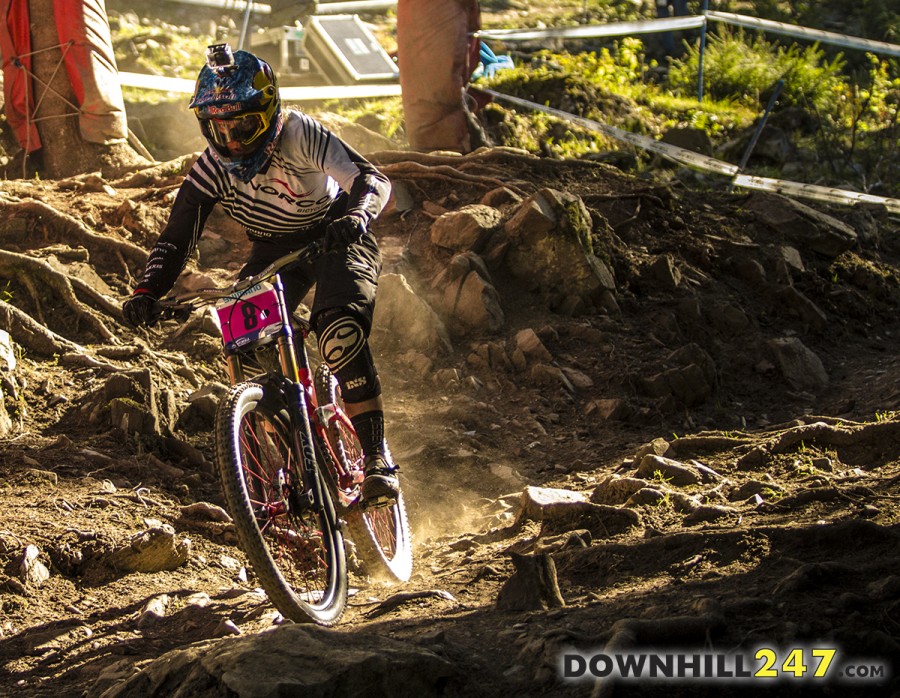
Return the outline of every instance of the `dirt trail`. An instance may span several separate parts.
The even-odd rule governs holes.
[[[897,349],[899,290],[897,221],[871,212],[868,238],[832,259],[785,242],[753,212],[751,197],[691,192],[626,177],[612,168],[575,162],[522,163],[502,167],[504,180],[532,191],[546,186],[582,197],[617,283],[618,314],[552,312],[539,289],[498,274],[496,279],[507,322],[499,332],[454,337],[454,349],[420,375],[396,351],[378,356],[388,401],[391,442],[403,474],[416,545],[415,576],[401,589],[372,583],[356,569],[344,629],[368,629],[430,647],[470,675],[453,683],[449,694],[591,695],[593,683],[563,684],[556,677],[562,648],[596,649],[623,637],[610,630],[626,617],[633,644],[740,649],[826,644],[873,663],[897,662],[900,621],[897,500],[900,494],[900,369]],[[122,341],[106,340],[46,283],[9,270],[6,301],[87,348],[98,366],[61,351],[19,350],[3,372],[3,389],[12,426],[0,449],[0,693],[27,696],[95,694],[139,663],[198,640],[266,630],[278,616],[257,590],[229,524],[183,509],[199,502],[222,503],[213,469],[210,424],[201,412],[175,430],[181,441],[123,432],[110,424],[109,376],[150,368],[163,406],[170,388],[179,415],[189,393],[219,376],[215,344],[173,334],[175,327],[135,334],[120,325],[112,310],[92,310]],[[141,264],[128,250],[148,249],[179,177],[159,175],[112,183],[115,193],[59,182],[4,182],[1,197],[3,250],[47,262],[112,297],[124,296]],[[415,205],[409,212],[388,211],[375,226],[389,260],[385,272],[402,271],[427,298],[432,267],[413,268],[409,250],[434,222],[431,204],[451,210],[482,199],[485,183],[395,176],[413,182]],[[109,553],[135,533],[164,523],[192,542],[188,561],[169,571],[125,574],[108,565]],[[515,570],[511,554],[553,554],[563,606],[530,611],[497,610],[497,597]],[[533,328],[556,364],[590,379],[577,388],[542,379],[531,370],[486,368],[472,357],[486,341],[513,348],[518,330]],[[673,356],[686,346],[699,347],[715,366],[710,393],[693,403],[654,390],[654,377],[681,366]],[[820,359],[829,381],[816,389],[788,384],[767,342],[797,336]],[[521,493],[530,485],[577,491],[591,506],[563,516],[520,512]],[[240,240],[225,220],[214,220],[196,272],[217,281],[228,277],[228,241]],[[831,695],[891,695],[891,684],[829,683]],[[712,694],[704,684],[642,685],[643,695]],[[27,545],[35,546],[49,578],[22,578],[21,563]],[[784,287],[800,292],[826,316],[819,327],[789,298]],[[397,592],[439,591],[384,610],[377,605]],[[670,287],[655,263],[667,257],[686,281]],[[647,454],[671,460],[696,477],[659,464],[640,470]],[[607,507],[640,518],[637,526],[610,517]],[[165,593],[160,617],[147,614],[147,603]],[[834,210],[829,213],[852,223],[863,213]],[[498,176],[499,166],[487,164],[479,177]],[[804,683],[796,694],[811,695],[820,685]]]

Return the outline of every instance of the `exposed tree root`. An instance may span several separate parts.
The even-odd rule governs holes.
[[[366,618],[373,618],[384,614],[394,609],[407,602],[424,598],[435,597],[444,599],[455,602],[457,600],[449,592],[437,589],[410,592],[402,592],[392,595],[365,614]]]
[[[44,357],[58,356],[61,364],[65,365],[97,368],[111,372],[120,371],[121,368],[93,357],[88,349],[53,332],[16,307],[0,300],[0,327],[9,333],[14,342]]]
[[[801,442],[806,443],[815,442],[822,445],[837,446],[846,446],[857,445],[876,440],[884,444],[889,440],[900,442],[900,420],[870,423],[863,426],[850,428],[818,422],[792,428],[780,434],[768,444],[768,448],[771,453],[785,453]]]
[[[623,619],[616,622],[606,634],[608,638],[603,651],[607,654],[613,654],[639,645],[644,646],[700,645],[709,643],[713,635],[724,629],[726,622],[718,601],[710,598],[699,599],[696,606],[701,615],[693,616],[677,616],[660,619]],[[612,695],[615,684],[610,680],[597,679],[590,698],[606,698]]]
[[[78,319],[84,320],[93,332],[106,341],[117,343],[119,339],[89,309],[77,299],[69,277],[57,271],[44,261],[26,255],[0,250],[0,273],[6,278],[21,278],[31,291],[38,310],[39,319],[46,324],[40,310],[40,295],[32,283],[35,279],[56,292]],[[91,292],[91,296],[95,301],[99,294]],[[81,283],[78,287],[83,291],[87,284]],[[104,301],[104,306],[111,306],[110,301]]]
[[[83,367],[101,369],[108,372],[120,372],[122,368],[106,362],[100,361],[82,348],[82,352],[72,352],[64,354],[59,358],[62,365]]]
[[[428,166],[413,162],[402,162],[380,166],[381,171],[389,177],[394,178],[402,178],[407,177],[415,179],[427,178],[438,179],[460,185],[469,184],[479,186],[487,190],[504,187],[511,189],[523,197],[527,196],[526,192],[512,186],[509,182],[495,178],[465,173],[451,166],[443,165]]]
[[[16,202],[0,199],[0,220],[6,220],[17,217],[34,217],[43,228],[45,240],[53,239],[69,245],[79,244],[87,248],[93,259],[114,260],[124,260],[136,267],[141,267],[146,263],[147,251],[131,243],[93,232],[76,219],[36,200],[27,200]],[[0,240],[15,238],[16,232],[0,224]]]
[[[709,435],[698,435],[688,436],[676,439],[670,442],[669,448],[675,453],[681,456],[698,451],[714,451],[730,449],[753,442],[753,438],[741,437],[730,437],[722,435],[711,434]]]
[[[521,149],[500,146],[496,147],[483,147],[464,155],[455,155],[424,153],[412,151],[379,151],[369,155],[369,159],[380,168],[386,165],[411,162],[427,165],[448,165],[456,168],[465,163],[481,162],[492,163],[508,163],[515,162],[531,168],[538,166],[552,168],[567,168],[580,167],[584,169],[598,169],[598,163],[585,160],[557,160],[539,157]]]
[[[112,182],[112,185],[118,188],[138,188],[153,187],[152,192],[158,194],[157,187],[175,177],[184,176],[197,159],[198,153],[191,153],[166,162],[158,163],[132,173]],[[177,184],[168,185],[167,188],[174,188],[181,185]]]
[[[0,327],[8,331],[14,342],[33,351],[41,356],[50,357],[71,352],[87,352],[83,347],[51,331],[27,314],[4,301],[0,300]]]

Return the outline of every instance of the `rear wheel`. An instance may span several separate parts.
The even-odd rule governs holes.
[[[216,420],[217,460],[225,496],[241,545],[270,600],[284,616],[296,622],[314,621],[323,625],[334,625],[343,614],[347,596],[347,571],[342,537],[328,489],[318,484],[315,477],[302,478],[301,464],[293,449],[290,428],[285,409],[279,409],[277,400],[263,399],[266,390],[261,384],[246,382],[234,386],[219,407]]]
[[[406,510],[402,494],[392,504],[376,508],[362,509],[358,503],[360,482],[364,471],[362,450],[357,436],[349,420],[344,413],[340,390],[336,380],[325,364],[320,364],[314,377],[318,406],[333,405],[337,408],[329,417],[326,432],[328,443],[326,459],[332,458],[338,461],[330,463],[331,485],[339,490],[335,495],[340,499],[351,503],[346,513],[348,530],[368,573],[394,581],[408,581],[412,570],[412,547]]]

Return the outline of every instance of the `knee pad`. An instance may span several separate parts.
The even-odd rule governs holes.
[[[322,311],[316,318],[316,331],[319,349],[323,361],[328,365],[341,387],[343,399],[349,403],[361,402],[374,398],[381,394],[381,385],[364,329],[354,314],[340,309]]]

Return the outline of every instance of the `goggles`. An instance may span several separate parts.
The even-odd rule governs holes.
[[[259,136],[265,132],[268,126],[268,121],[262,113],[252,113],[230,118],[200,118],[199,122],[203,135],[217,146],[228,149],[229,145],[248,146]],[[236,150],[233,146],[230,150]]]

